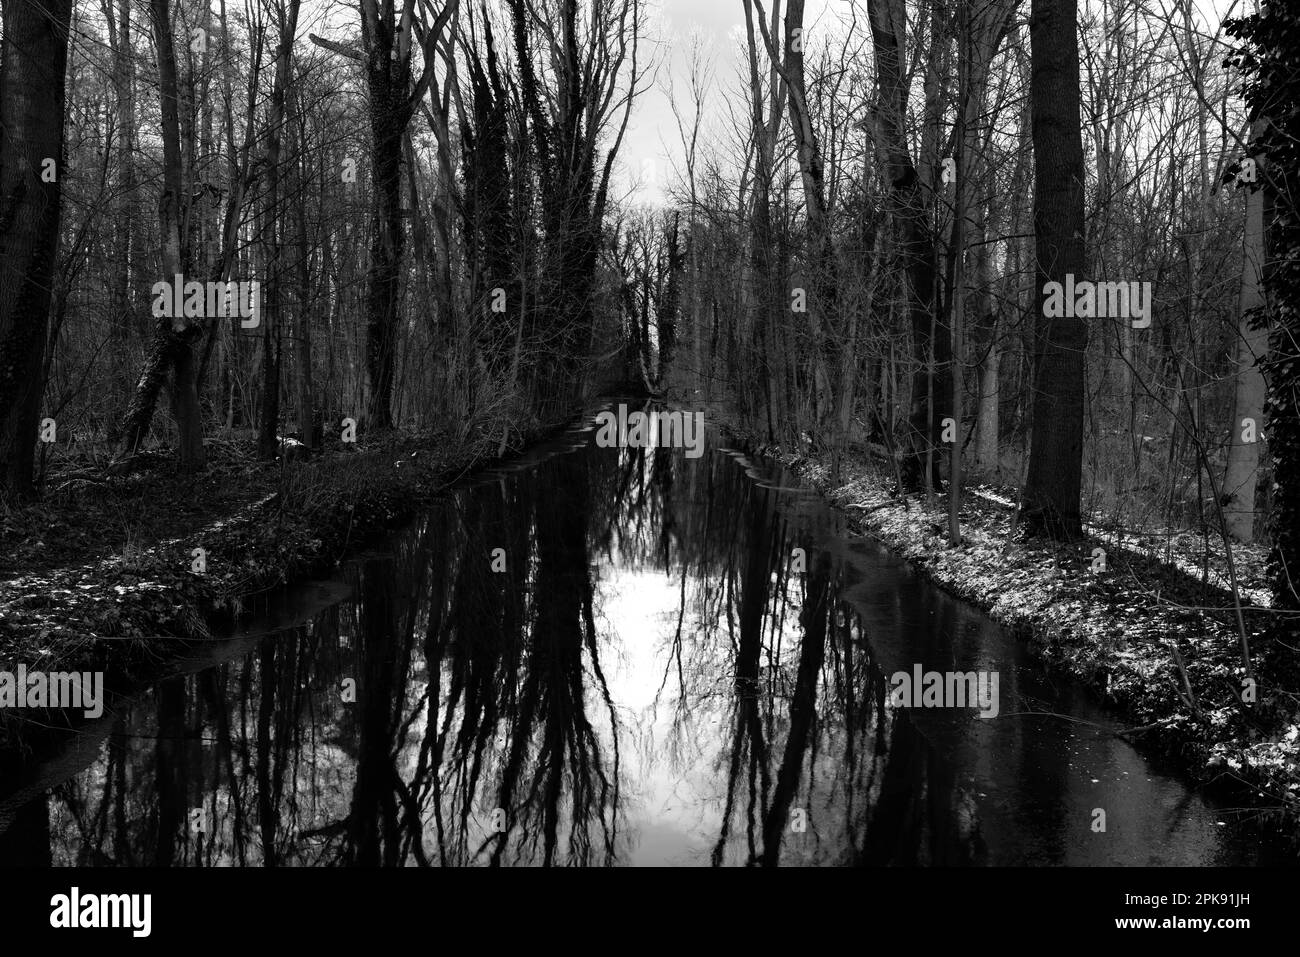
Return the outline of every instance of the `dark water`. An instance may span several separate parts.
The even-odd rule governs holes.
[[[1009,635],[869,542],[846,535],[839,518],[789,476],[713,444],[695,461],[674,450],[599,449],[585,429],[457,489],[416,524],[345,567],[338,581],[296,589],[246,637],[208,644],[150,690],[111,702],[102,719],[26,755],[0,755],[0,864],[186,865],[739,864],[1250,864],[1285,859],[1244,814],[1217,807],[1109,732],[1116,726],[1075,691],[1044,675]],[[887,709],[888,674],[924,669],[998,672],[1000,714],[983,720],[971,709]]]

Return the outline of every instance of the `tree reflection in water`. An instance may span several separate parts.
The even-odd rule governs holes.
[[[588,446],[460,488],[415,525],[345,568],[353,597],[217,666],[162,681],[94,729],[104,740],[90,765],[49,789],[0,784],[0,852],[5,863],[204,865],[599,865],[648,860],[720,864],[974,863],[982,853],[965,792],[904,715],[884,709],[886,686],[832,558],[801,538],[779,496],[723,454],[691,460],[671,450],[609,450]],[[651,690],[644,702],[620,696],[633,686]],[[0,756],[0,770],[18,766],[12,749]],[[493,571],[494,549],[503,549],[505,571]],[[806,547],[806,570],[791,557],[795,547]]]

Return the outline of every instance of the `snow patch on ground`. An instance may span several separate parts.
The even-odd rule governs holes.
[[[924,569],[945,589],[985,610],[996,621],[1026,633],[1042,657],[1090,686],[1130,716],[1146,742],[1181,753],[1203,777],[1221,773],[1226,767],[1295,818],[1300,815],[1300,732],[1292,722],[1263,738],[1244,718],[1232,691],[1242,683],[1238,636],[1234,616],[1166,597],[1180,588],[1195,591],[1201,580],[1230,593],[1231,587],[1221,549],[1216,555],[1212,539],[1208,573],[1196,556],[1205,539],[1183,531],[1132,535],[1091,523],[1086,529],[1097,541],[1146,560],[1163,581],[1138,582],[1132,572],[1092,572],[1092,542],[1057,548],[1010,540],[1015,501],[995,489],[970,487],[960,514],[962,545],[950,547],[946,497],[936,495],[935,506],[927,509],[924,496],[894,497],[889,492],[893,479],[858,467],[845,470],[847,481],[832,485],[826,464],[766,449],[847,511],[856,527]],[[1258,608],[1269,607],[1263,548],[1234,547],[1241,603]],[[1192,699],[1185,694],[1185,681],[1191,683]]]

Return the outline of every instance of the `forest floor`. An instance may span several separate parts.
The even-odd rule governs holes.
[[[1067,546],[1029,542],[1013,526],[1017,491],[1011,487],[967,486],[960,511],[962,545],[949,547],[947,494],[939,494],[930,508],[924,495],[893,496],[894,478],[876,462],[843,462],[836,481],[826,461],[759,445],[754,451],[783,463],[850,516],[851,526],[911,561],[945,590],[985,611],[992,619],[1016,631],[1049,666],[1080,681],[1133,725],[1122,736],[1171,757],[1203,783],[1223,784],[1253,793],[1251,813],[1283,823],[1293,835],[1300,835],[1300,691],[1269,679],[1274,664],[1295,653],[1261,637],[1270,612],[1263,547],[1234,547],[1233,554],[1244,628],[1252,652],[1253,696],[1243,668],[1241,632],[1222,543],[1188,531],[1118,529],[1087,525],[1087,539]],[[1099,549],[1104,551],[1104,570],[1098,565]]]
[[[237,615],[250,598],[289,583],[327,574],[349,551],[415,515],[423,503],[475,467],[499,457],[500,439],[392,434],[379,441],[335,445],[316,457],[295,461],[260,461],[251,437],[208,441],[209,467],[193,477],[178,476],[165,448],[145,454],[142,471],[112,479],[69,463],[51,473],[40,501],[18,507],[0,506],[0,660],[43,670],[104,670],[119,682],[144,677],[169,656],[167,645],[179,638],[208,638],[210,623],[223,615]],[[539,426],[512,440],[511,453],[551,431]]]

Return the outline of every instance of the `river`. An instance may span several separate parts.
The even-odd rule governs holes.
[[[0,864],[69,865],[1037,865],[1230,865],[1285,861],[1248,815],[1222,807],[1112,733],[1121,726],[1078,689],[1038,667],[1023,643],[874,543],[847,532],[843,517],[783,470],[711,441],[699,459],[672,449],[599,448],[586,425],[457,485],[409,526],[341,566],[337,579],[288,589],[233,635],[187,654],[153,687],[111,699],[103,716],[0,766]],[[894,707],[890,676],[916,670],[997,675],[997,716],[969,707]]]

